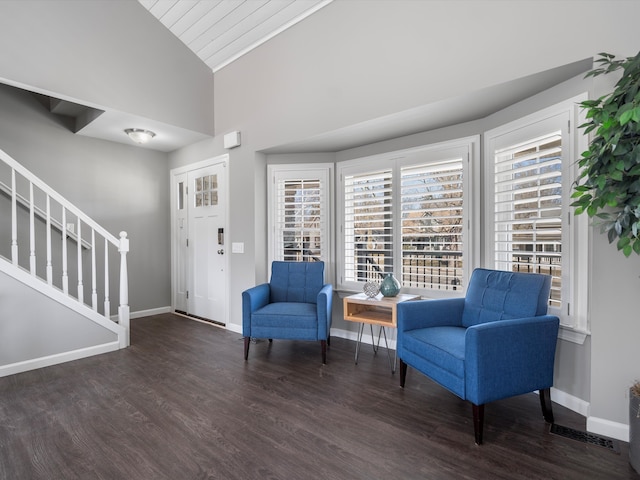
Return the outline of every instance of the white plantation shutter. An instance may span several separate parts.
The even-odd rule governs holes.
[[[349,291],[360,290],[364,282],[371,281],[379,283],[387,273],[393,273],[399,280],[404,292],[422,294],[426,289],[433,298],[463,293],[473,252],[470,243],[473,237],[469,233],[471,226],[469,199],[473,198],[471,181],[472,157],[477,151],[478,137],[468,137],[460,140],[398,151],[344,162],[338,166],[341,190],[338,200],[338,210],[341,215],[341,237],[338,250],[339,288]]]
[[[322,256],[322,197],[326,194],[322,189],[320,179],[299,179],[295,180],[279,180],[277,186],[277,203],[276,234],[277,242],[280,247],[276,254],[277,260],[294,261],[319,261]]]
[[[330,181],[333,169],[332,165],[268,165],[268,174],[270,178],[268,199],[269,219],[269,260],[294,261],[325,261],[325,279],[330,279],[333,275],[331,264],[331,194],[332,188]]]
[[[495,151],[495,209],[495,264],[498,269],[514,271],[545,273],[553,276],[550,306],[561,306],[563,218],[562,211],[562,133],[558,131]]]
[[[402,284],[409,287],[455,290],[462,286],[463,272],[463,158],[408,166],[401,168],[401,187],[400,198],[402,249]]]
[[[392,189],[392,169],[383,169],[378,171],[345,175],[344,180],[344,276],[346,281],[352,282],[381,281],[385,273],[393,271],[393,212]]]

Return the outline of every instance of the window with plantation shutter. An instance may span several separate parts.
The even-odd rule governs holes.
[[[478,149],[478,137],[469,137],[458,140],[393,152],[387,154],[344,162],[338,166],[341,189],[338,200],[338,208],[341,214],[341,240],[338,245],[338,288],[361,291],[366,281],[380,282],[390,272],[400,281],[403,293],[425,294],[431,297],[458,295],[463,293],[469,271],[472,235],[469,230],[471,223],[470,208],[472,195],[471,174],[471,159]]]
[[[270,262],[275,260],[290,261],[325,261],[325,272],[330,272],[330,218],[332,165],[325,166],[285,165],[269,165],[270,189],[269,196]]]
[[[280,260],[291,261],[315,261],[320,260],[322,253],[321,196],[321,187],[319,179],[300,179],[296,180],[280,180],[277,185],[277,221],[276,225],[277,241],[280,246],[279,253]]]
[[[560,131],[555,131],[541,137],[519,144],[495,151],[495,266],[502,270],[544,273],[552,275],[552,284],[550,305],[560,307],[561,303],[563,224],[562,195],[563,186],[562,171],[562,135]]]
[[[402,260],[402,284],[410,287],[455,290],[461,287],[463,276],[463,158],[408,166],[401,168],[401,190],[400,194],[401,212]]]
[[[381,170],[344,176],[344,275],[346,280],[354,282],[381,281],[386,273],[393,272],[393,229],[392,170]]]
[[[552,278],[548,312],[559,317],[562,327],[560,337],[582,343],[588,330],[587,313],[587,236],[588,222],[574,216],[571,205],[572,184],[578,175],[576,158],[586,147],[587,138],[575,131],[580,122],[579,97],[574,98],[487,132],[485,142],[485,197],[486,203],[485,252],[486,266],[500,270],[549,274]]]

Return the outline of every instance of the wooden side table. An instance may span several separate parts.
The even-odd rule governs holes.
[[[392,364],[389,350],[385,328],[397,328],[397,305],[402,302],[421,299],[420,295],[400,294],[394,297],[385,297],[380,294],[375,297],[368,297],[363,293],[348,296],[343,299],[344,320],[360,323],[359,327],[356,346],[355,359],[357,365],[361,340],[365,324],[369,324],[371,329],[372,342],[374,353],[377,353],[381,336],[384,335],[385,343],[392,373],[395,373],[395,369],[397,361],[397,348]],[[374,342],[373,325],[380,325],[377,346]]]

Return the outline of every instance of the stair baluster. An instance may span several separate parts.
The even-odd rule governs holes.
[[[0,149],[0,161],[10,168],[0,171],[0,194],[4,194],[11,202],[10,227],[11,231],[9,263],[28,273],[31,277],[41,280],[43,289],[52,288],[60,291],[89,310],[121,325],[126,332],[120,341],[122,347],[129,344],[129,326],[130,314],[128,290],[127,254],[129,250],[129,241],[126,232],[120,232],[119,237],[112,235]],[[116,249],[120,254],[119,271],[119,302],[117,318],[111,316],[109,249]],[[73,297],[69,291],[70,271],[68,242],[76,242],[77,298]],[[84,303],[84,274],[91,275],[91,295],[90,305]],[[38,258],[46,257],[44,270],[38,275]],[[98,271],[101,267],[104,271],[104,285],[98,285]],[[19,242],[25,242],[29,242],[28,257],[25,250],[19,250]],[[98,261],[98,249],[104,248],[104,264]],[[57,245],[57,237],[61,243],[59,254],[54,255],[54,241]],[[91,250],[90,261],[82,258],[87,250]],[[0,218],[0,226],[5,223],[5,229],[9,218]],[[99,306],[99,298],[103,294],[102,312]],[[23,217],[21,211],[26,211],[29,217]],[[52,232],[60,233],[60,237],[55,236]],[[103,243],[98,240],[100,236],[104,239]]]

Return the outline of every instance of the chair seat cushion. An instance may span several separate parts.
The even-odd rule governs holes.
[[[269,304],[252,313],[251,318],[253,327],[287,328],[310,329],[317,330],[317,305],[312,303],[282,302],[278,302]]]
[[[403,346],[406,350],[419,357],[427,362],[445,370],[459,379],[464,379],[465,349],[465,340],[466,328],[462,327],[446,326],[439,326],[413,330],[404,332]]]

